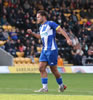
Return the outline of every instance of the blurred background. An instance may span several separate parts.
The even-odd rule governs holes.
[[[59,56],[58,57],[58,66],[62,66],[60,67],[67,66],[78,65],[82,66],[89,65],[87,66],[93,65],[93,0],[0,0],[0,48],[4,50],[10,54],[15,58],[13,59],[14,65],[19,64],[34,64],[39,63],[39,58],[42,48],[42,44],[41,40],[37,40],[37,39],[31,36],[31,34],[29,34],[25,31],[29,28],[31,28],[33,32],[39,33],[39,25],[36,24],[36,14],[38,10],[45,10],[48,12],[48,16],[49,20],[52,20],[59,24],[64,30],[68,33],[74,34],[78,39],[82,48],[78,48],[80,49],[73,47],[67,45],[66,40],[63,36],[57,34],[56,37],[56,41],[58,45]],[[0,57],[1,59],[1,55]]]

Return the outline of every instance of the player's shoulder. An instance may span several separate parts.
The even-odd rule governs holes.
[[[54,21],[50,21],[52,20],[48,21],[46,22],[48,23],[54,23]]]
[[[47,21],[47,24],[50,26],[55,24],[55,22],[53,21]]]

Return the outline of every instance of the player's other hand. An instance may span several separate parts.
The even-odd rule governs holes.
[[[71,39],[67,39],[67,41],[68,45],[72,45],[72,40]]]
[[[27,32],[31,34],[32,32],[32,30],[31,29],[27,29]]]

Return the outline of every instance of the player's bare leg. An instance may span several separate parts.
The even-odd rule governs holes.
[[[39,69],[41,77],[41,81],[42,81],[43,88],[41,88],[40,90],[34,91],[37,92],[48,92],[48,86],[47,85],[48,81],[46,69],[47,66],[47,62],[40,62],[39,65]]]
[[[40,62],[39,65],[39,69],[41,77],[42,78],[46,78],[47,76],[46,68],[47,66],[47,62]]]
[[[50,68],[55,77],[57,82],[59,86],[59,92],[63,92],[65,88],[66,89],[67,88],[63,83],[61,75],[58,71],[57,66],[56,64],[55,66],[51,66]]]
[[[61,76],[57,69],[57,65],[53,66],[50,67],[52,73],[53,73],[56,78],[60,78]]]

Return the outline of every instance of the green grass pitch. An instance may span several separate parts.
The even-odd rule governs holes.
[[[49,92],[47,93],[35,93],[34,90],[40,89],[42,86],[41,81],[40,74],[0,74],[0,100],[93,100],[93,74],[83,74],[77,73],[79,74],[62,74],[63,79],[64,83],[65,84],[67,85],[67,89],[66,91],[62,93],[58,93],[58,86],[54,77],[52,74],[48,74],[48,84]]]

